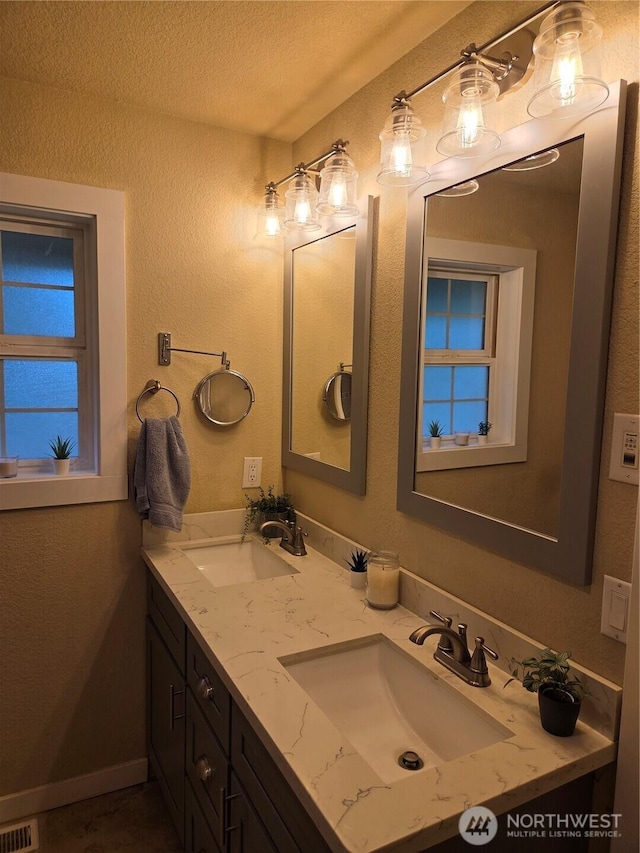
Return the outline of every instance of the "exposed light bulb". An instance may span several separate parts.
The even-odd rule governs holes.
[[[472,97],[467,103],[465,100],[460,108],[458,118],[457,126],[460,143],[464,148],[469,147],[477,142],[480,133],[484,125],[484,120],[481,102],[477,97]]]
[[[413,162],[411,147],[411,136],[409,132],[403,130],[395,132],[390,157],[390,161],[395,174],[399,177],[411,177]]]
[[[577,93],[577,80],[583,76],[583,66],[578,34],[573,32],[570,36],[566,36],[559,40],[554,60],[552,75],[554,79],[558,80],[559,86],[558,97],[561,106],[567,106],[574,103]]]
[[[277,237],[281,232],[280,221],[278,213],[275,211],[267,211],[265,218],[264,229],[265,235],[269,237]]]
[[[405,186],[414,185],[429,178],[428,169],[416,161],[413,145],[425,136],[425,131],[407,100],[399,95],[392,106],[392,110],[379,137],[381,141],[381,167],[376,180],[382,184]]]
[[[294,214],[293,218],[298,225],[302,226],[308,223],[311,218],[311,209],[308,198],[297,198],[295,205]]]

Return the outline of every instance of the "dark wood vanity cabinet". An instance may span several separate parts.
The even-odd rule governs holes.
[[[148,751],[150,764],[158,780],[168,809],[180,839],[184,842],[184,790],[185,786],[184,753],[186,714],[185,704],[186,692],[185,667],[186,643],[186,630],[178,615],[156,582],[152,581],[149,586],[149,598],[147,626]]]
[[[218,672],[184,624],[176,609],[153,576],[149,575],[147,635],[149,744],[149,760],[186,853],[330,853],[330,849],[247,720],[232,699]]]

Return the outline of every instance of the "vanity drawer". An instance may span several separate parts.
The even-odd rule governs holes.
[[[186,652],[187,644],[186,639],[187,631],[182,619],[167,595],[153,575],[149,571],[148,576],[148,613],[180,670],[181,674],[185,676]]]
[[[185,853],[220,853],[220,849],[209,827],[188,780],[185,784]]]
[[[232,709],[232,734],[231,753],[233,768],[277,848],[278,853],[330,853],[330,849],[310,817],[282,775],[264,746],[234,702]]]
[[[187,645],[187,682],[197,703],[220,742],[225,751],[229,752],[230,728],[230,697],[227,689],[191,634],[188,632]]]
[[[221,849],[224,844],[224,814],[229,772],[229,765],[224,753],[192,695],[188,692],[187,697],[186,746],[186,775],[207,823],[216,842]]]

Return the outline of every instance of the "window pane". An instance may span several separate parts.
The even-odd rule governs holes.
[[[458,317],[452,316],[450,322],[450,331],[449,346],[451,349],[480,350],[484,348],[484,318],[472,317]]]
[[[56,285],[73,288],[74,284],[73,251],[73,240],[69,238],[53,237],[47,235],[8,231],[2,231],[2,262],[3,280],[27,283]]]
[[[443,316],[427,316],[426,325],[426,340],[425,347],[428,349],[445,349],[447,346],[446,331],[447,333],[447,318]]]
[[[454,368],[454,398],[457,400],[463,399],[480,398],[486,398],[488,391],[488,374],[489,368],[486,366],[460,366]]]
[[[423,405],[423,437],[429,437],[429,423],[434,420],[437,420],[442,428],[444,435],[451,435],[453,431],[451,427],[451,409],[449,403],[428,403]]]
[[[10,455],[18,455],[23,459],[35,459],[44,458],[51,455],[49,441],[60,435],[64,438],[70,437],[76,443],[72,455],[77,457],[78,449],[78,416],[76,412],[43,412],[41,413],[10,413],[6,415],[7,448],[6,452]]]
[[[451,313],[466,314],[484,314],[486,309],[486,301],[487,283],[482,281],[453,280],[451,283]]]
[[[447,312],[448,285],[448,280],[439,278],[433,278],[429,277],[427,291],[427,311],[430,313],[443,313]]]
[[[27,288],[8,286],[3,286],[4,312],[4,333],[14,335],[75,337],[74,301],[73,291],[52,289]]]
[[[8,359],[4,361],[5,401],[6,408],[78,408],[78,371],[76,362],[69,361],[18,360]]]
[[[424,400],[450,400],[452,391],[451,383],[452,373],[452,368],[447,366],[427,366],[424,370]]]
[[[454,432],[477,432],[479,422],[482,420],[487,420],[487,403],[484,401],[453,403],[454,417]]]

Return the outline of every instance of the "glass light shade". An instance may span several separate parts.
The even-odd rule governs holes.
[[[538,154],[531,155],[521,160],[515,162],[507,166],[502,167],[502,171],[528,171],[544,167],[552,164],[558,160],[560,156],[560,152],[557,148],[553,148]]]
[[[318,201],[318,193],[312,181],[305,172],[300,172],[291,182],[288,189],[285,193],[285,208],[284,227],[290,231],[300,230],[309,231],[320,230],[321,227],[316,209]]]
[[[500,91],[490,71],[478,62],[469,62],[453,74],[451,82],[442,97],[445,107],[442,135],[436,146],[438,152],[447,156],[468,157],[480,156],[497,149],[500,144],[500,135],[492,128],[493,108]]]
[[[447,197],[454,198],[461,197],[475,193],[479,190],[479,185],[478,181],[474,179],[469,180],[461,183],[441,191],[437,195],[440,197]]]
[[[266,237],[271,238],[281,236],[283,213],[278,194],[274,186],[273,190],[268,188],[261,204],[258,209],[258,222],[256,236],[257,238]]]
[[[414,144],[425,136],[425,131],[420,121],[409,104],[399,102],[392,107],[392,112],[379,136],[381,143],[381,169],[377,176],[378,183],[385,185],[407,186],[414,185],[426,180],[430,176],[426,166],[419,163],[416,157]]]
[[[560,118],[576,116],[594,109],[606,100],[609,91],[607,85],[600,77],[600,42],[603,28],[596,22],[593,12],[581,2],[570,2],[557,7],[543,20],[539,34],[534,42],[535,70],[535,92],[527,108],[529,114],[535,117]]]
[[[356,202],[358,173],[353,162],[344,151],[337,150],[327,161],[325,166],[320,173],[321,184],[320,182],[319,200],[316,209],[321,215],[353,216],[358,214],[358,208]]]

